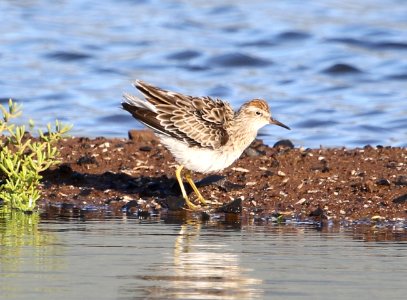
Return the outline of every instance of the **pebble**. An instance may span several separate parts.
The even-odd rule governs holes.
[[[235,171],[247,173],[250,172],[249,170],[244,168],[238,167],[234,167],[231,169]]]
[[[306,202],[306,200],[307,199],[303,198],[301,199],[294,204],[302,204]]]
[[[243,207],[242,202],[242,197],[241,199],[240,197],[235,199],[231,202],[227,203],[224,205],[220,207],[218,211],[221,212],[227,213],[240,214],[242,211]]]
[[[110,143],[108,142],[104,142],[106,143],[103,143],[97,147],[101,148],[106,148],[110,147]]]
[[[380,178],[382,179],[378,179],[376,182],[377,185],[387,186],[391,186],[389,185],[391,184],[389,180],[384,178]]]
[[[275,148],[279,147],[284,148],[293,149],[294,147],[294,145],[291,141],[287,139],[282,139],[284,140],[281,140],[277,142],[272,146]]]
[[[395,203],[399,204],[407,202],[407,194],[403,194],[405,195],[402,195],[393,199],[392,202]]]
[[[152,149],[152,147],[148,146],[143,146],[138,149],[141,151],[146,152],[150,152]]]
[[[280,191],[279,194],[280,195],[284,197],[287,197],[288,195],[289,194],[282,192],[284,191]]]
[[[260,152],[255,149],[254,149],[250,147],[248,148],[243,152],[249,157],[256,157],[260,155]]]
[[[81,157],[77,160],[77,164],[79,165],[92,164],[96,164],[97,162],[95,158],[96,157],[86,155]]]
[[[407,176],[405,175],[401,175],[397,177],[394,183],[397,185],[404,186],[406,186],[407,184]]]

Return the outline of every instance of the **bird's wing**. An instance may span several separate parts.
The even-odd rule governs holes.
[[[155,108],[155,112],[146,112],[147,109],[142,109],[144,114],[144,121],[141,119],[143,123],[159,132],[182,140],[192,146],[198,146],[206,148],[217,149],[228,142],[229,136],[227,130],[228,122],[234,118],[234,112],[228,103],[218,99],[214,100],[209,97],[197,97],[189,96],[174,92],[168,91],[152,86],[141,81],[136,81],[135,85],[144,95],[147,101],[151,103]],[[146,119],[155,119],[157,121],[147,122]],[[139,115],[132,114],[138,119],[140,119]]]

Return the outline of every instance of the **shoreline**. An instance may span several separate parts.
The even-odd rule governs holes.
[[[300,220],[326,220],[336,222],[353,222],[357,221],[382,222],[405,222],[407,215],[407,148],[396,147],[368,146],[353,149],[341,148],[327,148],[313,149],[293,148],[289,141],[276,143],[274,147],[266,146],[259,140],[255,140],[252,144],[236,162],[218,174],[208,175],[193,173],[193,177],[202,194],[205,198],[214,202],[209,208],[209,215],[215,213],[229,213],[256,219],[276,221],[294,218]],[[129,138],[88,138],[84,137],[63,139],[58,146],[61,152],[61,164],[44,172],[41,189],[42,196],[38,203],[41,208],[49,206],[72,210],[94,211],[107,206],[114,210],[125,211],[131,214],[141,214],[147,215],[183,211],[183,201],[175,177],[175,169],[176,163],[169,152],[161,145],[152,132],[148,130],[134,130],[129,132]],[[190,193],[191,200],[196,203],[194,194]],[[230,206],[221,206],[233,202]]]

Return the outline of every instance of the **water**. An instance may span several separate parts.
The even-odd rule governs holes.
[[[166,219],[146,220],[130,219],[125,217],[98,219],[67,219],[41,220],[36,216],[16,215],[6,222],[0,218],[0,299],[202,299],[405,299],[407,240],[405,228],[334,227],[322,228],[311,226],[239,223],[185,221]]]
[[[293,128],[291,132],[275,127],[262,129],[261,136],[269,145],[281,138],[289,138],[298,146],[312,147],[327,146],[359,146],[380,144],[407,147],[407,2],[395,0],[387,1],[372,0],[350,1],[266,1],[209,1],[109,0],[103,1],[87,0],[59,1],[0,1],[2,20],[0,28],[0,98],[3,103],[10,97],[23,103],[26,115],[31,117],[40,125],[58,118],[75,126],[72,134],[83,136],[126,136],[128,129],[142,127],[118,107],[122,93],[132,91],[130,81],[139,78],[163,87],[194,95],[208,95],[228,99],[235,108],[248,98],[259,97],[267,98],[274,109],[275,117]]]

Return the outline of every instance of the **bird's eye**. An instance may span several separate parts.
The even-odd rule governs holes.
[[[256,115],[260,116],[261,114],[261,112],[260,111],[256,111]]]

